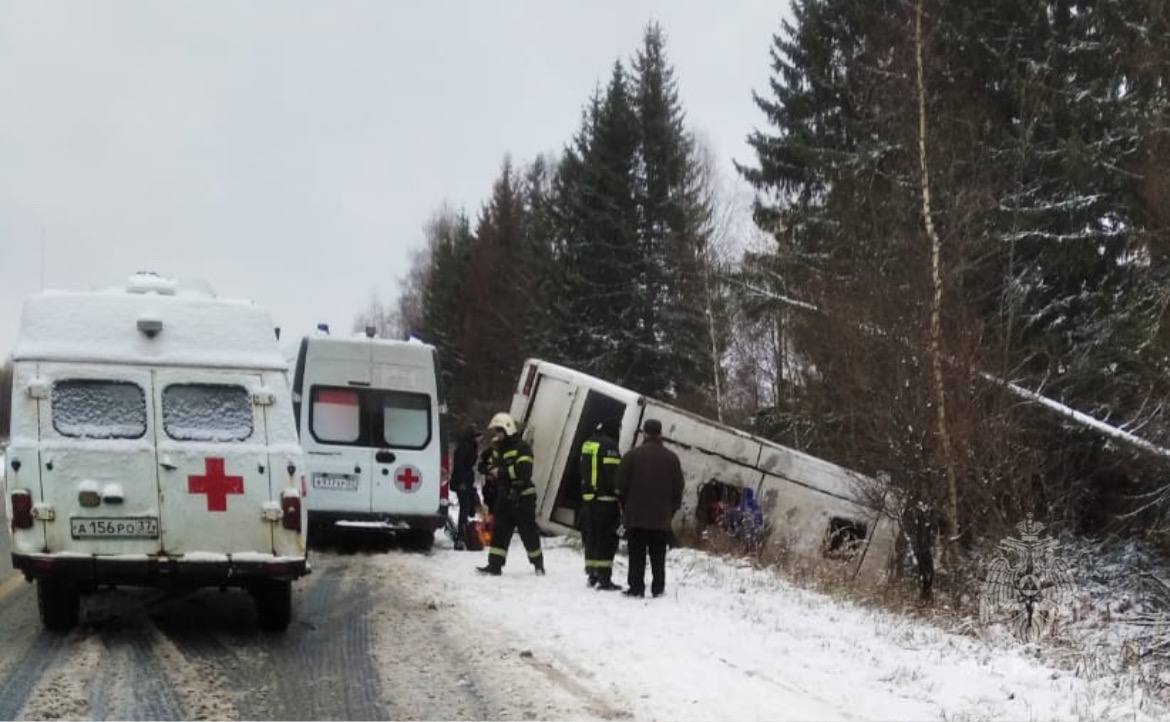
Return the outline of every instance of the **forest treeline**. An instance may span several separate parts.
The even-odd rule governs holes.
[[[426,227],[412,270],[388,309],[374,300],[357,321],[394,336],[410,332],[439,346],[456,416],[473,422],[509,399],[523,358],[535,356],[565,364],[867,473],[885,472],[906,494],[935,504],[953,537],[971,544],[1016,522],[1026,510],[1073,532],[1163,534],[1170,526],[1170,441],[1167,377],[1170,354],[1170,173],[1170,10],[1163,0],[1099,1],[797,0],[771,39],[771,83],[752,91],[761,116],[756,129],[744,128],[755,156],[739,159],[735,169],[754,189],[753,230],[727,222],[735,202],[715,160],[688,126],[662,28],[651,24],[631,58],[616,60],[603,84],[583,105],[579,127],[556,157],[503,161],[499,176],[476,214],[441,204]],[[1148,442],[1145,449],[1023,398],[1031,391]]]

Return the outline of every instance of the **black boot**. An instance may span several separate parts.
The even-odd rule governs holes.
[[[609,591],[622,591],[623,588],[619,585],[614,584],[610,578],[606,577],[602,577],[598,582],[596,587],[598,590]]]
[[[476,568],[476,571],[485,574],[496,576],[501,576],[501,568],[490,563],[484,566]]]
[[[598,583],[598,578],[594,574],[590,573],[587,580],[587,584],[590,588],[595,587]]]
[[[545,571],[544,566],[542,561],[537,561],[534,565],[534,571],[536,575],[541,576],[545,576]]]

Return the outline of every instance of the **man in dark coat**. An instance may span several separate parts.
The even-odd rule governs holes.
[[[475,513],[479,503],[479,498],[475,488],[475,469],[478,459],[477,439],[480,435],[475,427],[469,425],[460,435],[454,452],[450,486],[457,496],[459,507],[458,523],[456,531],[455,548],[460,551],[466,547],[466,527],[469,517]]]
[[[649,418],[643,425],[644,443],[624,456],[618,469],[616,487],[621,501],[629,551],[628,596],[643,597],[645,590],[645,569],[647,552],[649,553],[652,573],[652,593],[656,598],[665,592],[665,556],[673,517],[682,504],[684,481],[679,457],[663,445],[661,422]]]
[[[621,457],[616,439],[621,428],[618,419],[610,419],[602,422],[581,446],[578,462],[581,481],[581,512],[578,525],[581,531],[585,558],[585,569],[589,586],[604,590],[621,590],[612,581],[613,559],[618,547],[618,528],[622,522],[614,481]]]

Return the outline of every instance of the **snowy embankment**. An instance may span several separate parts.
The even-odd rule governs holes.
[[[863,607],[790,585],[772,572],[693,550],[672,550],[668,556],[668,587],[664,598],[639,600],[586,588],[577,542],[561,538],[545,539],[548,576],[535,577],[516,539],[503,577],[484,577],[473,572],[485,554],[453,551],[442,537],[432,555],[391,555],[381,563],[407,567],[420,592],[436,601],[456,624],[491,629],[514,642],[500,654],[519,654],[541,660],[637,719],[832,719],[855,720],[896,719],[1166,719],[1164,712],[1135,689],[1122,688],[1113,677],[1089,681],[1045,665],[1018,649],[990,646],[978,640],[941,631],[920,621]],[[626,559],[619,557],[614,579],[624,583]]]

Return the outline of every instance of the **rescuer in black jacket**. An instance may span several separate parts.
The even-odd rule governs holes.
[[[489,476],[494,476],[497,494],[494,525],[487,564],[476,569],[487,574],[500,575],[506,560],[513,531],[518,530],[529,559],[538,575],[545,574],[539,531],[535,517],[537,492],[532,482],[533,457],[531,448],[519,435],[515,422],[508,414],[499,413],[492,418],[489,429],[492,439],[492,448],[486,461]]]
[[[584,548],[585,568],[589,585],[602,590],[621,590],[612,581],[613,559],[618,547],[618,528],[622,519],[614,484],[616,471],[621,459],[616,439],[620,431],[620,425],[615,418],[601,423],[590,437],[582,444],[578,463],[581,482],[581,512],[579,523]]]

